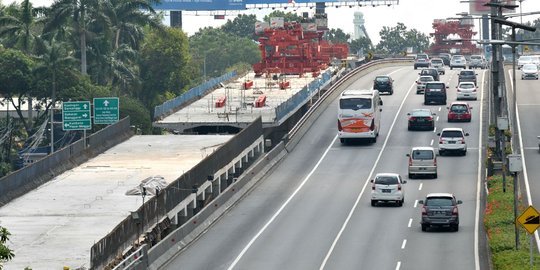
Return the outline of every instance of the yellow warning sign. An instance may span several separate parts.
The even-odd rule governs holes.
[[[520,224],[523,227],[531,234],[533,234],[540,226],[540,214],[533,206],[529,206],[516,220],[516,222]]]

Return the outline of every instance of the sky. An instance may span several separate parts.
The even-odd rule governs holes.
[[[353,35],[353,25],[352,21],[354,12],[359,11],[364,14],[365,26],[369,36],[375,45],[380,41],[379,32],[383,26],[394,27],[400,22],[404,23],[408,29],[415,29],[427,35],[433,32],[432,24],[434,19],[442,19],[459,17],[455,14],[469,11],[469,3],[461,3],[465,0],[399,0],[399,4],[390,6],[362,7],[356,6],[352,8],[345,6],[337,8],[335,7],[327,7],[328,20],[329,28],[340,28],[346,33]],[[223,24],[229,19],[232,20],[237,16],[238,12],[226,16],[224,20],[215,20],[210,16],[197,16],[192,12],[183,15],[183,29],[188,35],[192,35],[202,27],[209,26],[218,27]],[[523,13],[534,12],[540,12],[540,0],[523,0],[521,8]],[[243,13],[250,14],[256,14],[259,21],[273,10],[264,8],[263,10],[247,11]],[[34,6],[49,6],[54,0],[30,0]],[[314,9],[304,8],[297,8],[296,12],[299,16],[304,12],[310,12],[310,16],[314,14]],[[524,23],[528,21],[532,21],[540,17],[540,15],[530,15],[522,17]],[[478,31],[478,26],[479,20],[474,20],[477,26],[475,31]],[[520,22],[519,16],[511,20]],[[294,10],[292,6],[286,10],[290,12]],[[8,4],[10,0],[4,0],[3,3]],[[516,13],[520,12],[518,7]],[[168,24],[168,17],[165,23]]]

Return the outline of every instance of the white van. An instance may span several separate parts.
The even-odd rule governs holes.
[[[380,129],[381,107],[383,103],[377,90],[345,90],[340,95],[338,111],[338,136],[341,143],[345,143],[351,139],[368,139],[375,143]]]

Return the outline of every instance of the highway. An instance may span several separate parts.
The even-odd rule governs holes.
[[[487,117],[487,102],[469,101],[473,108],[472,123],[447,123],[446,118],[446,106],[437,105],[423,106],[423,96],[415,94],[418,71],[411,67],[384,68],[357,79],[350,88],[372,88],[372,78],[380,74],[390,74],[394,79],[394,96],[383,95],[383,107],[380,136],[376,144],[362,143],[342,146],[337,139],[337,100],[333,102],[317,120],[295,148],[250,192],[209,229],[161,269],[411,269],[488,269],[485,239],[482,222],[480,198],[483,188],[481,181],[480,156],[482,113]],[[439,175],[438,179],[407,179],[407,154],[412,146],[438,146],[436,133],[445,127],[461,127],[471,135],[467,137],[468,151],[466,156],[438,156]],[[464,203],[460,207],[460,227],[458,233],[436,228],[423,233],[420,228],[420,207],[416,202],[432,192],[451,192]],[[399,172],[408,182],[405,186],[405,203],[402,208],[392,205],[370,206],[370,180],[378,172]],[[407,111],[427,106],[437,113],[436,131],[407,131]],[[457,70],[447,70],[446,75],[441,75],[441,81],[449,82],[448,102],[456,100]],[[487,91],[487,71],[477,70],[480,90]],[[487,96],[478,94],[487,101]]]
[[[540,115],[540,93],[537,91],[540,85],[540,81],[536,80],[520,80],[520,70],[516,71],[517,106],[518,126],[520,137],[519,143],[522,157],[524,161],[524,172],[520,174],[524,183],[521,187],[520,192],[524,200],[525,205],[532,205],[538,210],[540,207],[540,184],[537,179],[540,174],[540,163],[539,140],[536,136],[540,136],[540,127],[538,124],[538,115]],[[540,241],[538,231],[535,232],[536,247],[540,250]],[[508,78],[512,79],[511,68],[508,72]],[[509,95],[512,94],[513,89],[510,86]],[[528,245],[526,242],[521,245]]]

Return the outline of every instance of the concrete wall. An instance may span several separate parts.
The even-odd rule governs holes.
[[[23,195],[60,174],[81,164],[89,159],[98,155],[113,146],[125,140],[131,136],[129,116],[120,121],[101,130],[91,135],[87,139],[90,143],[86,149],[84,139],[79,140],[30,165],[23,168],[1,178],[0,179],[0,206],[7,204],[12,200]]]

